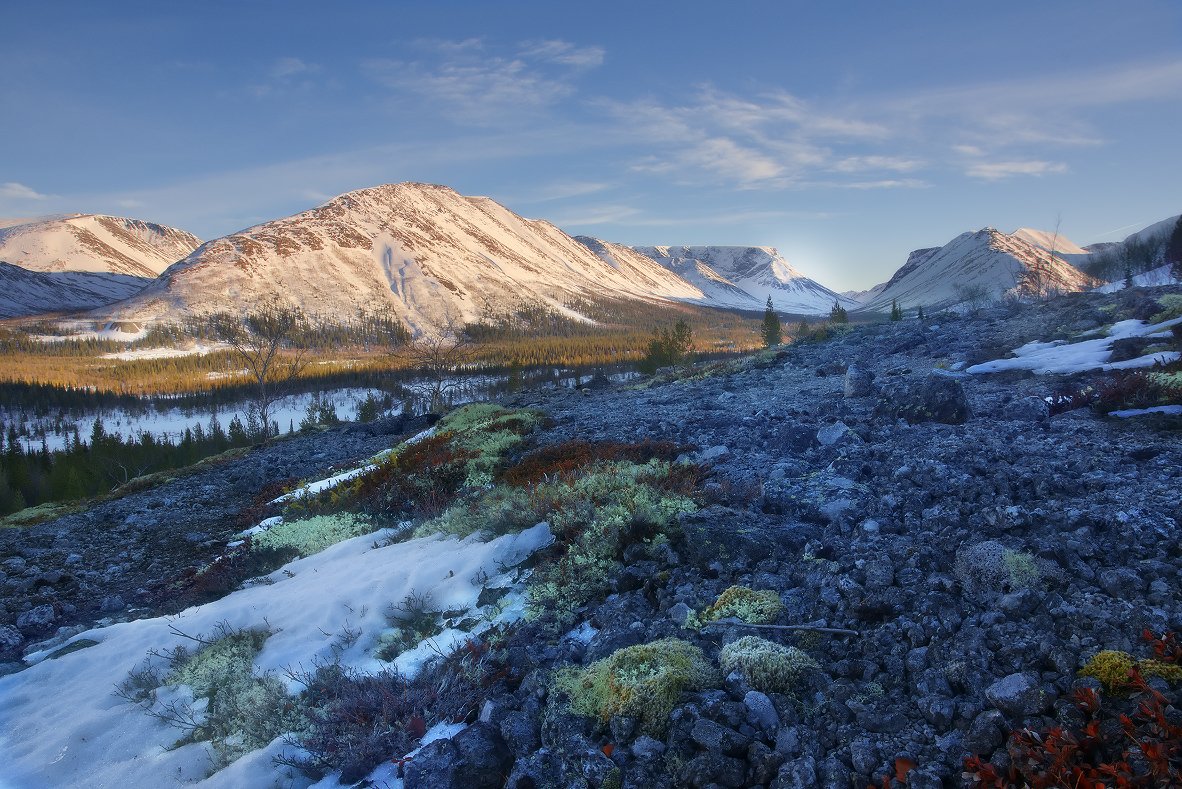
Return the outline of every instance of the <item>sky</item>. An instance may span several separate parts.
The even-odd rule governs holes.
[[[431,2],[41,2],[13,0],[0,27],[0,218],[86,211],[136,217],[179,227],[208,239],[313,207],[343,192],[398,180],[442,183],[464,194],[490,196],[524,217],[549,219],[565,230],[627,244],[773,245],[803,272],[835,290],[862,289],[887,279],[913,249],[941,245],[963,232],[992,226],[1008,232],[1022,226],[1055,230],[1079,244],[1112,241],[1182,210],[1182,4],[1174,0],[995,2],[616,2],[587,3],[435,0]]]

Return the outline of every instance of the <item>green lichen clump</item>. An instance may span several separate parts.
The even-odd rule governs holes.
[[[330,515],[319,515],[304,519],[280,523],[252,537],[251,542],[252,550],[289,548],[298,551],[301,557],[313,555],[339,542],[373,532],[376,528],[371,521],[362,516],[346,513],[338,513]]]
[[[1156,324],[1182,316],[1182,294],[1166,294],[1157,298],[1158,303],[1162,306],[1162,310],[1150,318],[1150,323]]]
[[[1011,588],[1016,589],[1025,589],[1037,583],[1041,576],[1041,574],[1031,554],[1008,549],[1003,553],[1003,561],[1008,572]]]
[[[1135,670],[1144,677],[1159,677],[1171,682],[1182,681],[1182,665],[1176,665],[1152,659],[1135,659],[1127,652],[1115,650],[1103,650],[1091,658],[1077,674],[1097,679],[1109,691],[1119,690],[1128,687],[1131,673]]]
[[[704,622],[733,617],[750,624],[768,624],[773,622],[782,614],[784,607],[777,593],[771,590],[756,591],[744,586],[735,585],[725,590],[714,603],[703,611],[700,618]]]
[[[538,568],[528,590],[527,615],[535,619],[548,613],[559,624],[570,622],[579,606],[610,589],[611,579],[618,573],[624,549],[629,543],[647,540],[672,529],[679,514],[695,511],[699,507],[690,497],[662,489],[661,482],[670,475],[671,464],[654,459],[646,464],[612,463],[593,466],[587,473],[569,483],[555,483],[534,489],[542,502],[532,516],[548,522],[559,543],[567,546],[566,553],[553,562]]]
[[[305,721],[301,705],[287,694],[282,683],[272,675],[256,676],[253,672],[253,660],[271,633],[258,630],[235,630],[223,625],[215,640],[207,641],[195,653],[179,646],[169,654],[171,669],[164,677],[146,670],[128,679],[122,688],[125,698],[138,698],[149,712],[184,730],[185,735],[178,744],[209,740],[214,750],[215,766],[219,769],[245,754],[264,747],[285,732],[298,731]],[[156,694],[164,686],[189,686],[194,703],[187,703],[183,697],[161,704]]]
[[[723,647],[719,659],[724,673],[739,672],[750,686],[758,691],[788,693],[792,692],[805,672],[820,669],[816,661],[800,649],[779,644],[754,636],[747,636]]]
[[[1037,559],[1028,553],[1008,548],[996,541],[990,540],[965,548],[959,552],[955,562],[954,571],[964,590],[969,596],[984,599],[1036,586],[1040,582],[1042,575]]]
[[[570,698],[572,710],[580,714],[597,717],[604,722],[616,715],[638,718],[643,730],[653,735],[661,735],[667,727],[669,716],[683,691],[699,690],[717,680],[716,672],[699,648],[680,639],[664,639],[624,648],[584,669],[567,669],[556,675],[556,687]]]
[[[543,417],[540,412],[529,410],[512,410],[489,404],[473,404],[454,410],[436,425],[436,435],[450,434],[450,445],[455,451],[472,454],[466,462],[467,477],[464,484],[468,487],[482,487],[491,484],[494,472],[504,456],[523,442],[525,437],[543,422]]]

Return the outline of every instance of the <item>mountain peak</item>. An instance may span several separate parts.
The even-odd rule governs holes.
[[[116,317],[143,319],[175,314],[198,314],[223,310],[243,310],[268,299],[278,299],[314,315],[353,316],[359,311],[393,311],[413,330],[430,333],[445,323],[479,321],[491,310],[503,311],[538,302],[561,312],[572,298],[621,298],[653,301],[702,298],[701,292],[638,254],[618,245],[605,244],[605,254],[596,254],[549,223],[526,220],[487,197],[467,197],[446,186],[410,182],[378,185],[345,193],[313,209],[210,241],[171,269],[144,292],[112,309]]]
[[[835,302],[851,307],[857,303],[815,282],[793,267],[773,246],[653,246],[634,248],[710,293],[713,300],[721,305],[750,309],[763,309],[769,296],[776,310],[797,314],[827,314]]]
[[[200,239],[182,230],[142,220],[101,214],[69,214],[40,218],[0,228],[0,258],[31,271],[108,273],[153,278],[173,263],[189,254],[201,244]]]

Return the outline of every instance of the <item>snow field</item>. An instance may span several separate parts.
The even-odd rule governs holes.
[[[487,542],[427,537],[380,547],[388,532],[382,531],[341,542],[315,555],[296,560],[267,577],[268,583],[243,589],[213,603],[191,608],[177,615],[123,623],[88,631],[71,638],[96,640],[99,644],[50,660],[46,650],[26,657],[34,665],[22,672],[0,678],[0,761],[6,768],[3,789],[32,789],[43,786],[152,788],[193,784],[209,787],[306,787],[311,781],[275,768],[271,757],[290,747],[279,740],[206,778],[211,763],[210,746],[201,742],[170,750],[180,732],[113,695],[112,690],[154,650],[161,652],[189,642],[178,632],[198,637],[212,632],[222,623],[234,629],[268,628],[272,633],[253,663],[256,675],[272,672],[294,692],[301,690],[298,681],[281,673],[287,668],[312,670],[317,663],[338,660],[345,666],[372,673],[392,666],[412,677],[429,658],[463,643],[470,634],[450,630],[387,664],[371,656],[383,630],[390,628],[385,612],[412,593],[430,596],[433,608],[472,611],[483,585],[506,586],[517,580],[512,568],[553,540],[546,524]],[[485,623],[512,621],[523,614],[523,597],[513,592]]]

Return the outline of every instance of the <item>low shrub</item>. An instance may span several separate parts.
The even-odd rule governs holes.
[[[619,715],[637,718],[643,731],[658,736],[667,728],[669,716],[683,692],[702,689],[717,680],[717,674],[700,649],[690,643],[676,639],[663,639],[654,642],[623,648],[583,669],[566,668],[556,675],[555,687],[570,699],[571,708],[579,714],[596,717],[605,724],[612,716]]]
[[[1108,697],[1090,688],[1079,688],[1074,692],[1075,719],[1041,732],[1026,727],[1011,734],[1006,747],[1011,765],[1002,771],[976,754],[965,760],[963,778],[967,786],[1003,789],[1013,786],[1056,787],[1085,787],[1182,786],[1182,728],[1176,711],[1181,700],[1176,692],[1164,693],[1147,683],[1142,667],[1155,675],[1175,681],[1182,679],[1182,649],[1173,633],[1157,635],[1145,630],[1143,637],[1151,646],[1156,658],[1139,660],[1123,652],[1105,650],[1093,657],[1080,673],[1099,679]]]
[[[236,590],[248,579],[268,574],[300,556],[298,550],[289,546],[251,548],[251,541],[247,539],[242,545],[228,549],[211,563],[199,569],[189,570],[169,586],[164,602],[174,610],[182,610],[187,607],[217,600]]]
[[[473,722],[488,697],[516,689],[521,679],[510,671],[502,645],[503,634],[493,633],[485,641],[472,641],[452,654],[425,667],[412,681],[390,669],[370,676],[335,664],[318,666],[312,673],[296,677],[307,689],[303,695],[308,721],[293,741],[304,754],[287,762],[316,778],[339,769],[342,783],[351,784],[360,780],[380,763],[410,753],[429,728],[439,723]]]
[[[637,443],[601,442],[594,443],[578,439],[541,448],[525,455],[501,475],[500,481],[512,486],[521,487],[539,482],[545,479],[568,479],[585,467],[596,462],[614,462],[625,461],[641,465],[653,459],[672,461],[685,449],[673,442],[648,440]]]

